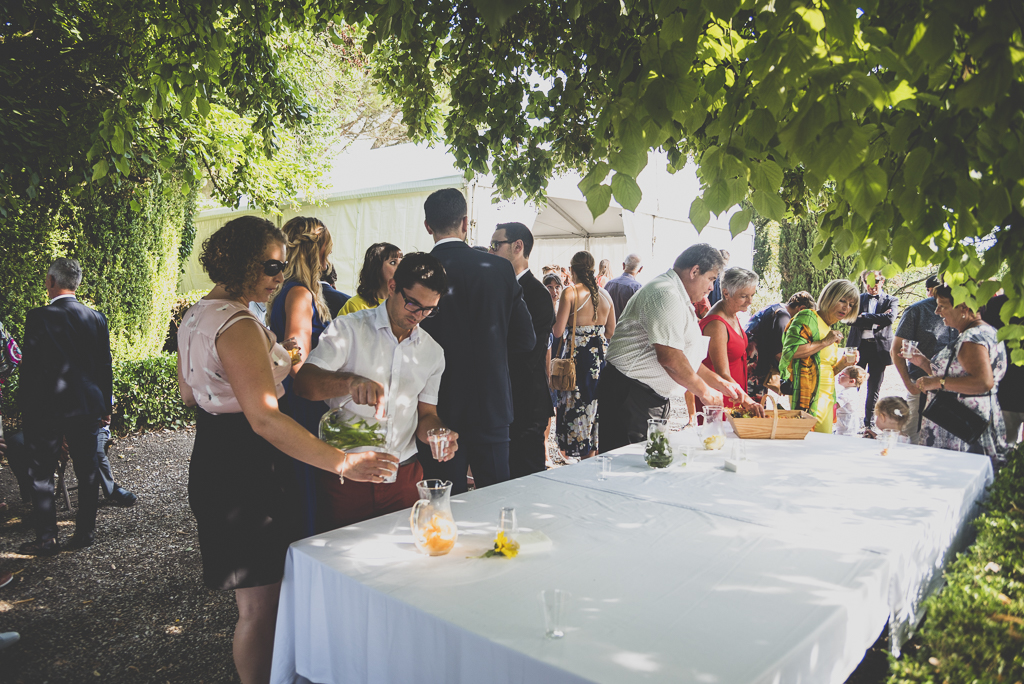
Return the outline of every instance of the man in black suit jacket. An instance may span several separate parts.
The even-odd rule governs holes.
[[[453,494],[467,491],[467,465],[471,467],[476,487],[486,486],[509,479],[509,429],[513,416],[507,353],[531,351],[536,342],[533,325],[512,267],[507,260],[472,249],[465,242],[468,229],[467,204],[460,190],[449,188],[432,193],[425,203],[425,226],[436,242],[431,254],[443,263],[448,277],[449,291],[441,298],[437,315],[420,324],[444,349],[446,366],[441,382],[437,409],[442,421],[459,433],[459,449],[451,460],[441,463],[434,460],[427,445],[419,444],[419,456],[426,478],[451,479]]]
[[[536,342],[532,350],[525,352],[509,352],[508,361],[514,416],[510,429],[509,462],[511,478],[516,478],[545,470],[546,448],[544,437],[545,429],[554,412],[547,380],[546,362],[549,341],[554,319],[554,309],[549,291],[529,270],[529,259],[535,239],[525,224],[514,222],[498,224],[490,242],[490,253],[508,259],[512,265],[523,292],[523,297],[532,319]]]
[[[74,294],[83,277],[78,261],[58,257],[51,266],[45,279],[50,305],[29,311],[26,316],[19,398],[23,414],[24,433],[29,452],[29,475],[33,481],[33,503],[37,541],[22,544],[21,552],[34,555],[51,555],[59,550],[55,510],[53,477],[62,442],[66,439],[78,482],[79,501],[75,533],[67,547],[73,548],[91,545],[94,539],[98,498],[97,436],[101,425],[109,424],[112,392],[112,365],[107,324],[105,316],[79,303]]]
[[[882,291],[885,280],[880,271],[866,272],[860,278],[867,292],[860,295],[860,311],[856,321],[852,324],[846,346],[857,348],[860,356],[858,365],[868,370],[867,394],[865,406],[865,427],[871,427],[873,419],[873,411],[879,397],[880,386],[884,375],[885,368],[892,363],[890,355],[893,339],[893,324],[897,316],[898,308],[898,300]],[[869,273],[874,273],[874,283],[870,283]]]

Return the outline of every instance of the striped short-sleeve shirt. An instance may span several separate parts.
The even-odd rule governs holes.
[[[644,285],[629,301],[616,325],[614,335],[608,346],[607,361],[628,377],[643,383],[663,397],[679,396],[686,390],[673,380],[658,361],[654,346],[656,344],[681,350],[695,370],[707,354],[707,338],[703,337],[694,307],[677,273],[671,269]]]

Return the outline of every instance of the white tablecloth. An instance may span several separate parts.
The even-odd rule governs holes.
[[[452,500],[460,541],[448,556],[429,558],[414,551],[406,513],[394,514],[298,542],[289,551],[274,652],[273,682],[505,683],[658,681],[723,683],[844,682],[890,617],[905,624],[967,521],[992,474],[987,458],[907,446],[886,459],[877,455],[877,442],[811,434],[805,442],[748,442],[748,453],[760,461],[760,473],[736,474],[720,469],[721,456],[709,456],[687,468],[646,471],[636,446],[615,457],[611,477],[599,482],[596,463],[588,462],[472,492]],[[553,541],[551,550],[512,559],[475,559],[491,544],[500,507],[516,506],[522,528],[541,530]],[[572,591],[565,639],[545,639],[538,592],[552,587]]]

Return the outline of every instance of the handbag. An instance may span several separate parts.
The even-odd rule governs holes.
[[[551,385],[552,389],[560,391],[570,391],[576,388],[576,371],[574,362],[575,344],[576,310],[574,301],[570,354],[568,359],[555,358],[551,360],[550,368],[551,372]]]
[[[988,428],[990,421],[976,413],[964,404],[960,402],[958,393],[938,390],[934,392],[934,397],[920,414],[967,444],[974,443],[981,437]],[[957,352],[952,352],[943,377],[948,377],[949,368]]]

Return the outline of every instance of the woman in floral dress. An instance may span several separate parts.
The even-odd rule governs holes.
[[[615,314],[610,295],[598,287],[594,273],[594,258],[589,252],[581,251],[572,256],[571,267],[572,284],[564,289],[560,296],[553,332],[555,339],[560,339],[567,326],[573,326],[565,337],[559,356],[566,359],[570,357],[570,345],[575,347],[574,363],[576,372],[576,388],[558,394],[556,432],[559,449],[565,459],[587,458],[598,453],[597,388],[600,373],[604,366],[608,340],[615,331]]]
[[[950,286],[942,285],[935,290],[936,312],[947,325],[959,331],[960,335],[954,344],[941,350],[930,360],[917,352],[910,361],[931,374],[917,379],[918,390],[956,392],[959,402],[990,422],[987,428],[976,442],[968,443],[958,438],[927,418],[923,419],[919,444],[949,450],[987,454],[997,468],[1003,463],[1010,448],[1005,437],[1005,425],[995,389],[1006,372],[1008,362],[1004,345],[997,340],[996,330],[981,319],[980,315],[963,303],[955,305]]]

